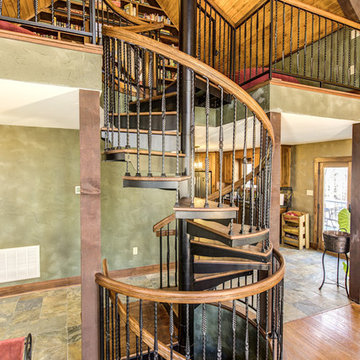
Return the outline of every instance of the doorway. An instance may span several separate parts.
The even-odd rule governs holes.
[[[315,159],[315,173],[314,220],[314,239],[317,245],[317,249],[324,250],[322,232],[328,230],[339,230],[338,223],[338,213],[345,208],[349,208],[351,195],[350,193],[351,185],[351,157],[343,157],[339,158],[321,158]]]

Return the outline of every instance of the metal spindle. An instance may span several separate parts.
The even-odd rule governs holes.
[[[117,65],[117,75],[118,73],[117,80],[118,80],[117,93],[118,114],[117,118],[118,120],[117,124],[118,132],[118,144],[117,148],[120,149],[121,147],[120,138],[121,133],[120,128],[121,130],[120,116],[121,110],[120,93],[120,83],[122,80],[122,46],[123,42],[119,40],[116,41],[117,47],[117,60],[118,58]]]
[[[311,41],[311,62],[310,75],[312,78],[313,74],[313,66],[314,56],[313,58],[314,50],[314,18],[314,14],[312,12],[312,24]]]
[[[115,327],[115,336],[116,342],[115,346],[116,350],[115,352],[116,360],[120,359],[121,355],[121,347],[120,320],[120,315],[118,309],[118,304],[119,300],[118,297],[118,293],[116,293],[115,296],[115,322],[116,320]]]
[[[179,162],[180,144],[180,132],[179,134],[180,128],[180,120],[179,116],[180,110],[180,102],[179,98],[180,90],[180,66],[178,62],[177,64],[177,79],[176,86],[177,90],[176,97],[176,176],[180,176]],[[177,191],[177,204],[179,200],[179,191]]]
[[[135,70],[136,92],[136,120],[137,118],[136,127],[136,132],[137,130],[136,137],[137,141],[136,150],[137,157],[136,166],[136,176],[140,177],[141,176],[140,169],[140,89],[139,68],[139,49],[137,46],[135,49]]]
[[[298,12],[297,27],[298,27],[297,32],[297,74],[299,74],[299,69],[300,51],[300,8],[298,8]]]
[[[238,60],[238,79],[237,83],[240,84],[241,84],[241,53],[242,55],[241,48],[241,24],[238,29],[239,33],[239,43]]]
[[[255,76],[259,75],[258,74],[258,39],[259,21],[259,11],[257,11],[256,14],[256,48],[255,67]]]
[[[220,118],[219,139],[219,202],[218,207],[222,207],[223,203],[222,194],[222,182],[223,162],[223,144],[224,140],[223,125],[223,117],[224,113],[223,108],[223,92],[224,92],[222,87],[220,87],[221,96],[220,101],[221,101],[220,108]]]
[[[243,82],[245,82],[247,77],[246,76],[246,53],[247,55],[246,49],[247,33],[247,22],[245,22],[244,25],[244,59],[243,70],[244,68],[243,77]]]
[[[104,289],[103,287],[99,285],[99,304],[100,320],[99,318],[100,326],[100,341],[99,343],[100,347],[100,351],[101,359],[103,359],[104,355],[104,338],[105,334],[104,329]]]
[[[331,28],[330,45],[330,82],[332,82],[333,75],[332,71],[333,72],[332,68],[333,62],[333,48],[334,34],[333,36],[334,30],[334,23],[335,22],[331,21]]]
[[[187,360],[190,360],[190,329],[189,310],[189,304],[187,304],[185,305],[186,309],[186,331],[185,350],[185,356]]]
[[[351,81],[350,69],[351,63],[351,31],[350,29],[346,27],[348,35],[348,79],[347,84],[350,85]],[[356,66],[356,63],[354,63],[354,67]],[[354,73],[355,73],[355,69],[354,68]],[[356,43],[356,39],[355,37],[355,41]]]
[[[165,139],[166,119],[166,98],[165,71],[165,59],[166,58],[162,57],[162,96],[161,109],[162,129],[162,171],[161,176],[164,177],[166,176],[165,171]]]
[[[116,40],[115,38],[111,38],[111,56],[110,60],[111,66],[111,92],[110,96],[111,116],[111,143],[113,149],[114,147],[114,130],[115,102],[115,48]]]
[[[167,224],[167,287],[170,287],[170,226],[171,225]]]
[[[326,79],[326,73],[327,65],[326,67],[327,50],[327,20],[325,17],[325,27],[324,44],[324,75],[323,77],[325,81]]]
[[[357,30],[353,30],[355,31],[354,46],[354,71],[353,82],[353,86],[356,87],[356,83],[357,75],[356,77],[357,67],[357,38],[358,32]],[[359,85],[360,87],[360,84]]]
[[[67,14],[67,28],[71,28],[71,2],[70,0],[66,0]]]
[[[109,134],[110,130],[109,117],[109,110],[110,112],[109,105],[109,60],[110,42],[110,38],[106,37],[104,39],[104,52],[105,56],[104,63],[104,78],[105,82],[104,91],[104,95],[105,117],[106,134],[105,141],[105,149],[109,149]]]
[[[198,32],[198,52],[197,57],[200,61],[201,59],[201,32],[199,27]],[[198,10],[198,24],[201,24],[201,15],[202,9],[202,0],[199,0],[197,8]]]
[[[244,105],[245,107],[244,131],[244,138],[243,159],[243,171],[242,169],[243,175],[243,185],[242,183],[243,188],[242,201],[242,214],[241,229],[241,233],[243,234],[245,230],[245,213],[246,193],[246,187],[247,157],[247,119],[248,109],[246,105]]]
[[[174,322],[173,309],[173,305],[171,302],[170,307],[169,320],[169,324],[170,342],[170,360],[174,359],[173,358],[173,346],[174,328]]]
[[[162,262],[162,248],[163,248],[162,244],[162,240],[163,228],[160,229],[160,234],[159,238],[160,244],[159,254],[160,258],[160,288],[163,288],[163,278],[162,273],[163,269]]]
[[[264,74],[265,68],[265,18],[265,11],[266,5],[264,5],[263,8],[263,13],[262,30],[262,71]],[[246,35],[245,37],[245,43],[246,41]],[[246,23],[243,25],[246,26]]]
[[[252,77],[252,36],[253,30],[252,32],[253,24],[253,18],[251,15],[250,22],[250,34],[249,51],[249,70],[250,74],[249,75],[249,79],[253,78]]]
[[[282,32],[283,30],[282,37],[282,71],[284,71],[285,61],[285,28],[286,30],[285,23],[285,3],[283,3],[283,13],[282,17],[283,21],[282,22]]]
[[[111,298],[110,301],[110,314],[111,318],[110,322],[111,326],[111,351],[112,357],[111,355],[112,359],[115,353],[115,330],[114,332],[115,326],[115,322],[114,305]]]
[[[105,333],[106,353],[106,359],[109,360],[110,358],[110,327],[109,320],[110,322],[109,316],[110,318],[109,309],[109,291],[107,288],[105,291],[105,328],[106,326]]]
[[[221,61],[221,41],[222,37],[221,30],[221,22],[222,20],[220,16],[219,25],[219,37],[218,50],[219,48],[218,53],[218,63],[217,70],[220,71]]]
[[[289,70],[291,74],[292,71],[292,55],[293,37],[292,39],[293,33],[293,6],[291,6],[290,19],[290,55],[289,62],[290,60],[289,66]]]
[[[318,16],[318,35],[317,52],[318,61],[317,74],[317,79],[320,79],[320,55],[321,49],[320,45],[321,27],[321,17]]]
[[[225,32],[225,20],[223,20],[223,52],[222,61],[223,59],[222,63],[223,67],[222,68],[222,73],[225,74],[225,35],[226,37]]]
[[[221,312],[222,312],[221,304],[219,301],[218,306],[218,327],[217,346],[217,360],[221,360],[222,358],[222,316]]]
[[[268,331],[269,331],[268,316],[269,296],[268,291],[268,289],[265,293],[265,339],[266,343],[265,348],[265,360],[268,360],[269,356],[269,350]]]
[[[20,11],[21,7],[20,4],[20,0],[17,0],[17,18],[20,19]]]
[[[256,117],[254,113],[253,118],[253,134],[252,155],[252,168],[251,187],[251,191],[250,212],[250,232],[254,231],[253,230],[254,222],[254,199],[255,195],[254,191],[255,183],[255,157],[256,137]]]
[[[149,73],[148,77],[149,93],[149,113],[148,134],[148,177],[152,177],[152,161],[151,163],[152,157],[152,103],[153,81],[153,54],[151,51],[149,54]]]
[[[144,359],[143,358],[142,344],[143,334],[143,308],[142,299],[140,299],[139,302],[139,342],[140,360]]]
[[[175,287],[179,286],[178,285],[178,263],[177,265],[178,257],[178,224],[176,220],[175,222],[175,238],[174,240],[175,244],[174,248],[175,256]]]
[[[336,80],[334,81],[338,82],[339,72],[339,35],[340,37],[339,30],[339,23],[337,23],[336,40],[336,73]]]
[[[209,20],[209,27],[208,44],[208,65],[212,64],[211,63],[211,48],[212,40],[211,42],[212,34],[212,21],[211,23],[212,15],[212,8],[210,5]]]
[[[244,348],[245,354],[245,360],[249,360],[249,310],[248,297],[245,298],[246,314],[245,333],[245,350]]]
[[[203,61],[206,62],[206,38],[207,30],[206,26],[207,18],[207,1],[205,0],[204,11],[204,15],[203,32],[203,45],[204,49],[203,56]]]
[[[277,57],[277,46],[278,28],[278,2],[279,1],[275,0],[275,25],[274,42],[274,67],[276,71]]]
[[[130,332],[129,321],[130,311],[129,298],[130,297],[126,296],[126,359],[129,360],[130,358]]]
[[[194,207],[194,197],[195,188],[194,190],[195,173],[194,169],[195,151],[195,98],[194,100],[195,94],[195,74],[193,70],[190,72],[192,73],[191,78],[191,113],[190,136],[191,149],[190,168],[191,179],[190,186],[190,192],[191,202],[190,207]]]
[[[204,302],[202,305],[202,359],[205,360],[206,360],[206,335],[207,328],[206,309],[206,305]]]
[[[236,360],[236,302],[237,301],[233,300],[232,309],[232,348],[233,360]],[[232,285],[232,282],[231,283]]]
[[[157,360],[158,358],[158,303],[156,302],[154,302],[154,352],[153,356],[154,360]]]
[[[34,0],[34,9],[35,15],[34,13],[35,22],[38,22],[38,0]],[[0,8],[2,5],[2,3],[0,3]]]
[[[259,360],[260,358],[260,308],[261,310],[260,303],[260,294],[257,294],[257,301],[256,320],[256,359]]]
[[[127,79],[126,100],[126,148],[130,148],[130,130],[129,132],[130,126],[130,121],[129,106],[131,90],[131,76],[132,72],[131,55],[131,48],[129,44],[127,44]],[[127,172],[128,174],[128,170],[127,168]]]
[[[206,102],[205,107],[206,129],[206,147],[205,168],[205,200],[204,207],[207,208],[209,207],[208,197],[209,193],[209,121],[210,101],[210,97],[209,80],[210,79],[206,78]]]
[[[307,56],[307,22],[308,14],[305,10],[305,26],[304,43],[304,70],[303,75],[306,76],[306,72]]]

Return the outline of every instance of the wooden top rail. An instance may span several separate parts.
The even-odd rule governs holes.
[[[95,274],[95,280],[97,284],[109,290],[119,294],[139,299],[165,303],[182,304],[192,304],[215,303],[240,299],[259,294],[264,292],[274,287],[284,278],[285,268],[285,261],[282,255],[276,250],[274,250],[274,255],[281,265],[275,273],[264,279],[253,284],[237,288],[223,290],[209,291],[175,291],[163,289],[152,289],[126,284],[112,279],[100,273]]]
[[[160,221],[153,226],[153,232],[159,231],[161,229],[165,226],[170,223],[176,219],[175,214],[176,213],[173,213]]]
[[[255,114],[258,120],[262,122],[272,141],[274,144],[274,135],[273,128],[266,114],[259,104],[244,90],[238,85],[227,77],[213,68],[193,57],[169,46],[148,38],[145,41],[143,36],[134,33],[123,28],[107,26],[104,26],[103,31],[104,35],[120,39],[121,40],[126,41],[171,59],[182,65],[194,70],[198,74],[207,78],[212,82],[222,88],[227,92],[243,103],[247,105],[249,109]]]

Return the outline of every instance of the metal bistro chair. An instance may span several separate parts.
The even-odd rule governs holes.
[[[30,333],[25,337],[13,339],[9,339],[0,341],[0,360],[31,360],[32,356],[32,337]]]
[[[349,297],[348,289],[347,285],[348,269],[348,258],[347,254],[350,249],[350,234],[346,232],[342,231],[323,231],[324,245],[324,251],[322,257],[323,279],[321,286],[319,288],[320,291],[325,283],[326,273],[324,259],[327,250],[336,253],[337,253],[337,278],[336,285],[342,287],[339,283],[339,262],[340,254],[345,254],[346,260],[345,283],[345,288],[347,296]]]

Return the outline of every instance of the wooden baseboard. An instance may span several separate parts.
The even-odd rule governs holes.
[[[51,280],[35,282],[18,285],[8,286],[4,287],[0,287],[0,298],[4,297],[15,296],[33,292],[49,290],[65,287],[73,286],[77,286],[81,285],[81,280],[80,276],[76,276],[64,278]],[[116,278],[121,278],[131,276],[138,276],[155,273],[159,271],[159,265],[149,265],[140,267],[117,270],[110,271],[111,277]],[[170,270],[173,270],[175,267],[175,263],[170,263]],[[166,264],[163,264],[163,270],[166,271]]]

